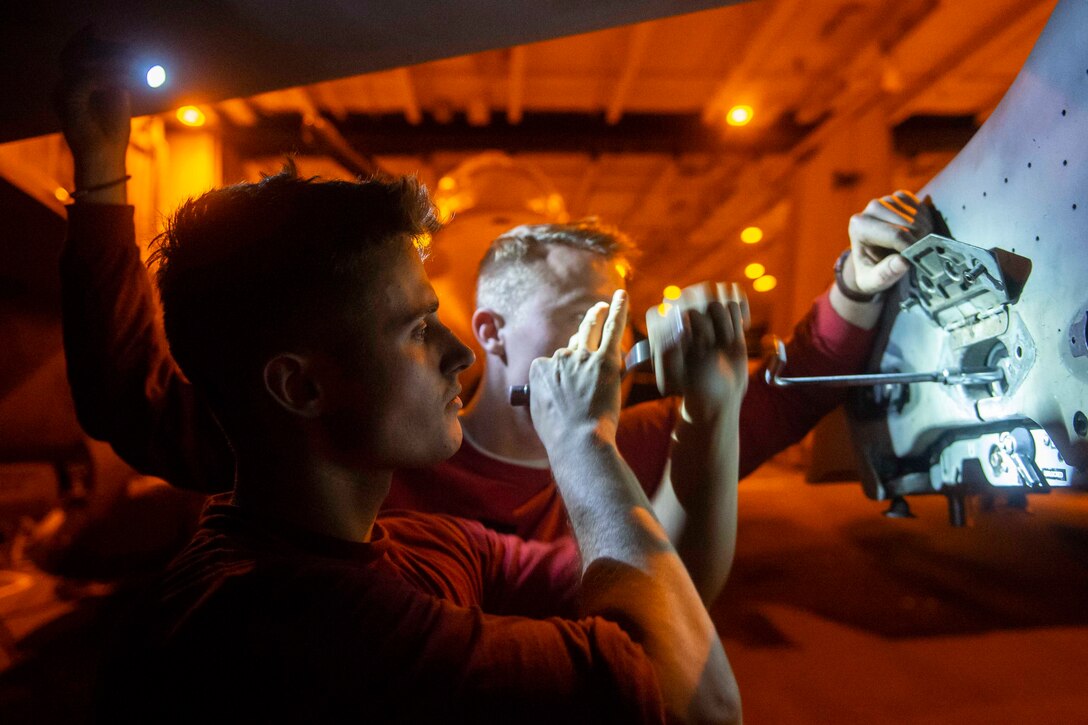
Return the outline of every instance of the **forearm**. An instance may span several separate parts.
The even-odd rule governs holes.
[[[127,189],[124,180],[127,176],[125,156],[128,147],[105,148],[84,152],[74,156],[74,169],[75,191],[82,192],[76,199],[75,204],[100,204],[123,205],[127,204]]]
[[[144,473],[163,477],[179,487],[200,490],[223,490],[231,485],[234,459],[216,423],[180,373],[170,354],[157,314],[157,306],[134,239],[131,207],[80,203],[69,208],[69,236],[61,255],[62,320],[68,375],[79,421],[90,436],[109,442],[130,465]]]
[[[735,552],[739,455],[738,429],[740,404],[729,406],[713,419],[696,424],[683,410],[674,432],[670,463],[662,499],[672,492],[674,500],[667,502],[655,500],[655,506],[668,533],[704,602],[710,604],[718,595],[727,580]]]
[[[735,680],[714,626],[686,569],[651,511],[649,501],[612,443],[586,433],[552,459],[553,472],[565,502],[583,559],[582,603],[585,613],[600,615],[619,621],[643,647],[654,664],[669,711],[681,719],[739,722],[740,705]]]
[[[158,360],[165,356],[165,342],[157,339],[157,323],[152,293],[135,244],[131,207],[81,204],[69,207],[69,235],[61,255],[62,322],[69,379],[81,421],[93,436],[110,439],[106,433],[123,409],[128,415],[130,398],[138,398],[136,409],[143,409],[145,389]]]

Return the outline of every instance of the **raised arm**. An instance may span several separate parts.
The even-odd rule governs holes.
[[[934,230],[933,210],[910,191],[900,190],[889,195],[871,200],[863,211],[851,217],[848,228],[851,246],[842,263],[838,281],[830,290],[830,302],[837,313],[849,323],[866,330],[872,329],[878,321],[883,304],[883,293],[897,283],[909,269],[909,263],[898,253]]]
[[[69,208],[69,230],[61,261],[63,331],[69,379],[80,422],[90,436],[109,442],[128,463],[144,473],[159,476],[180,487],[209,491],[229,489],[233,476],[233,456],[210,413],[177,368],[167,346],[150,283],[135,244],[132,207],[126,205],[126,152],[129,140],[130,112],[124,58],[113,50],[87,41],[68,50],[59,105],[64,133],[74,158],[75,182],[74,202]]]
[[[606,319],[603,305],[591,310],[569,348],[560,349],[552,358],[534,360],[530,375],[533,392],[531,411],[536,430],[547,448],[554,475],[565,502],[582,557],[583,575],[581,595],[585,613],[602,616],[619,622],[644,649],[655,668],[666,707],[672,717],[685,721],[740,722],[740,699],[733,673],[713,624],[685,568],[654,515],[645,494],[617,451],[615,440],[619,409],[620,340],[626,317],[627,297],[623,291],[616,293]]]
[[[933,230],[932,209],[905,190],[873,200],[849,221],[850,249],[841,266],[841,285],[855,297],[873,296],[867,301],[849,298],[838,283],[816,300],[806,317],[797,325],[787,345],[788,364],[787,373],[792,376],[832,375],[860,372],[869,358],[876,324],[884,304],[882,292],[895,284],[906,272],[909,264],[897,253]],[[741,460],[740,473],[742,479],[780,451],[801,439],[827,414],[845,400],[846,389],[805,386],[772,387],[764,381],[765,367],[752,374],[740,417]]]
[[[735,552],[739,453],[738,426],[741,406],[747,384],[747,357],[744,333],[747,316],[747,300],[735,285],[721,295],[709,282],[687,288],[670,314],[686,315],[695,343],[661,357],[659,362],[666,365],[676,357],[676,382],[683,397],[679,416],[673,432],[670,456],[661,485],[652,499],[655,511],[707,605],[714,601],[727,580]]]

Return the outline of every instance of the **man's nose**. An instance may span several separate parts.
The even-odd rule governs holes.
[[[450,329],[442,325],[443,334],[446,338],[446,349],[443,355],[442,364],[442,371],[446,374],[457,374],[466,369],[474,363],[476,358],[474,351],[462,342],[458,336]]]

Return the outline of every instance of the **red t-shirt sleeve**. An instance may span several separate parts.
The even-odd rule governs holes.
[[[75,204],[68,207],[68,237],[61,255],[62,307],[63,330],[68,376],[79,421],[90,436],[108,442],[126,462],[143,473],[160,477],[179,487],[205,491],[228,491],[233,483],[234,457],[210,410],[183,376],[170,353],[158,314],[158,305],[135,242],[132,206]]]
[[[460,718],[487,719],[497,713],[532,713],[535,721],[544,713],[555,718],[572,718],[578,721],[656,722],[665,720],[655,671],[643,650],[615,623],[598,617],[575,620],[556,618],[542,619],[488,614],[478,607],[461,607],[444,600],[417,601],[410,619],[420,626],[418,656],[404,669],[413,682],[434,694],[448,692],[450,706]]]
[[[663,722],[663,706],[655,671],[644,651],[618,624],[600,617],[572,618],[540,615],[567,608],[581,572],[572,540],[551,543],[527,542],[488,530],[477,523],[440,516],[440,521],[423,522],[428,531],[412,534],[417,545],[434,536],[424,565],[406,568],[428,579],[409,587],[385,585],[382,599],[368,598],[368,605],[351,618],[367,622],[367,637],[382,631],[387,638],[383,653],[396,650],[395,661],[389,663],[392,691],[409,686],[418,691],[418,712],[405,712],[425,718],[435,714],[427,709],[439,702],[448,716],[463,720],[499,720],[522,713],[533,721],[564,719],[610,722]],[[480,587],[478,602],[466,601],[465,590]],[[440,593],[436,596],[422,593],[427,589]]]
[[[476,523],[467,521],[463,523],[484,552],[482,558],[485,574],[482,607],[492,614],[508,614],[534,617],[555,616],[575,617],[578,613],[578,594],[580,579],[580,557],[574,539],[567,535],[553,542],[529,541],[514,536],[501,534]]]
[[[821,418],[845,400],[845,389],[813,386],[773,387],[765,382],[766,364],[751,376],[740,414],[740,476],[744,477],[781,450],[799,441]],[[791,376],[806,376],[856,373],[862,369],[870,351],[875,331],[862,329],[843,319],[831,306],[829,296],[825,293],[816,299],[810,311],[795,328],[793,337],[787,344],[787,374]]]

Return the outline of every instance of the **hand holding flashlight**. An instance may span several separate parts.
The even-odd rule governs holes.
[[[551,357],[534,359],[530,368],[530,379],[536,392],[531,401],[532,423],[550,455],[564,440],[577,438],[579,432],[601,436],[614,442],[620,407],[621,341],[627,318],[627,292],[618,289],[614,294],[611,304],[599,303],[587,312],[577,332],[571,337],[567,347],[560,348]]]
[[[635,344],[624,359],[623,376],[637,370],[654,369],[659,391],[664,395],[681,393],[696,386],[706,371],[700,362],[709,352],[727,347],[733,367],[744,366],[744,380],[746,380],[746,363],[743,333],[750,323],[748,301],[742,290],[735,284],[704,282],[684,289],[679,299],[673,302],[663,302],[646,313],[648,339]],[[510,404],[516,406],[528,406],[530,401],[530,385],[510,387]],[[739,362],[736,347],[740,345]]]

